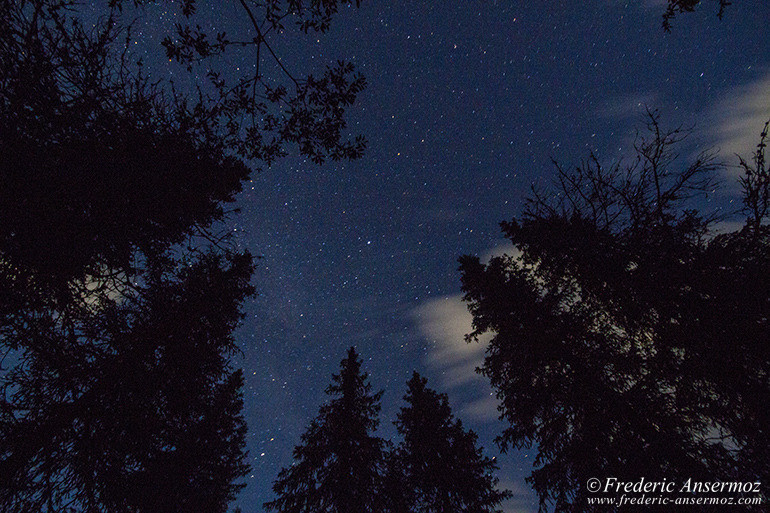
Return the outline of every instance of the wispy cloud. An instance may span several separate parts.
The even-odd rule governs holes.
[[[736,154],[748,159],[756,148],[761,130],[770,117],[770,70],[754,81],[728,90],[725,94],[706,115],[707,121],[705,126],[711,127],[708,133],[710,139],[714,146],[719,149],[723,158],[732,163],[737,162]]]
[[[413,311],[413,317],[422,335],[430,344],[430,349],[426,359],[428,365],[440,371],[442,376],[441,388],[451,390],[462,390],[464,401],[460,404],[459,413],[461,417],[484,422],[496,420],[499,415],[497,408],[498,403],[486,378],[477,373],[476,369],[482,365],[486,348],[491,335],[486,334],[477,342],[466,343],[464,336],[472,331],[472,315],[468,312],[461,295],[457,294],[428,301]]]
[[[640,118],[644,113],[646,108],[655,109],[660,102],[660,98],[658,93],[649,91],[635,91],[628,93],[622,94],[611,97],[598,107],[596,114],[601,117],[614,120],[624,120],[634,118]]]
[[[499,400],[495,396],[491,389],[488,393],[475,400],[463,405],[461,409],[461,415],[465,418],[470,418],[482,420],[491,420],[499,417],[499,412],[498,408],[499,404]]]
[[[443,385],[451,388],[482,379],[475,372],[475,368],[482,363],[486,339],[479,343],[465,343],[464,336],[472,330],[472,318],[462,300],[462,296],[458,294],[430,300],[418,307],[413,314],[421,334],[432,346],[427,358],[429,365],[444,370],[445,381]]]
[[[693,114],[697,119],[695,134],[700,142],[699,148],[712,148],[718,151],[721,160],[729,165],[727,178],[732,185],[738,169],[738,154],[746,159],[750,159],[759,141],[759,136],[764,125],[770,118],[770,69],[758,74],[754,80],[725,90],[713,103],[705,105],[701,113]],[[609,98],[595,109],[596,116],[615,122],[634,122],[634,126],[639,126],[639,121],[643,119],[645,108],[658,109],[667,104],[667,99],[656,92],[640,90],[624,93]],[[630,148],[634,139],[632,130],[625,137],[621,136],[619,147]],[[664,122],[670,114],[669,109],[663,109]],[[683,121],[685,126],[693,119]]]
[[[428,300],[412,312],[412,316],[423,338],[430,343],[430,349],[426,358],[428,365],[441,371],[443,377],[442,388],[451,389],[463,388],[465,397],[471,397],[459,407],[461,416],[481,421],[490,421],[496,419],[499,415],[497,408],[498,403],[487,380],[475,371],[483,364],[484,354],[491,335],[486,333],[476,342],[466,343],[465,336],[472,331],[472,318],[460,294],[456,294]],[[483,256],[482,260],[486,261],[493,256],[514,252],[509,244],[498,246]]]

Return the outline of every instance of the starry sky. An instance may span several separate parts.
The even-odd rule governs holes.
[[[765,36],[770,4],[763,0],[743,0],[728,8],[723,21],[716,18],[716,2],[705,2],[697,13],[676,17],[670,35],[661,30],[662,0],[380,2],[365,0],[359,8],[344,8],[327,35],[298,38],[289,34],[271,41],[288,66],[299,71],[317,70],[341,57],[353,61],[370,83],[348,115],[352,132],[364,134],[369,142],[365,157],[352,163],[328,163],[322,167],[291,157],[256,175],[237,202],[241,212],[230,221],[240,245],[261,256],[254,279],[259,294],[246,305],[246,317],[238,336],[244,354],[235,360],[246,371],[245,401],[251,471],[236,503],[247,513],[259,511],[280,468],[291,463],[291,450],[325,398],[324,391],[349,346],[356,345],[375,389],[385,389],[380,435],[390,439],[395,433],[392,423],[413,369],[427,376],[431,387],[448,394],[456,415],[478,432],[488,455],[497,457],[502,485],[515,491],[505,512],[536,512],[536,500],[523,479],[531,470],[531,454],[526,451],[499,454],[492,440],[502,430],[488,383],[472,371],[483,359],[483,345],[466,345],[462,336],[470,330],[470,318],[461,300],[457,257],[463,254],[492,255],[506,250],[498,224],[519,214],[532,185],[547,185],[554,175],[553,158],[566,166],[577,165],[593,151],[604,162],[631,156],[635,130],[643,127],[645,108],[658,109],[665,127],[695,127],[683,150],[683,158],[713,146],[733,165],[735,152],[749,156],[770,113],[770,49]],[[174,12],[148,7],[137,34],[137,43],[152,49]],[[223,2],[224,7],[201,4],[199,16],[211,26],[245,30],[243,16]],[[701,206],[729,216],[737,207],[734,168],[724,174],[724,188]],[[157,65],[153,74],[182,82],[199,79],[171,65]],[[232,55],[221,65],[234,73],[253,65],[249,57]]]

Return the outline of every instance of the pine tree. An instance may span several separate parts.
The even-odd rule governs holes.
[[[427,513],[466,512],[482,513],[499,511],[500,503],[511,496],[510,491],[497,489],[498,479],[492,476],[497,467],[494,460],[483,455],[481,448],[477,446],[477,435],[471,430],[466,430],[460,420],[454,419],[446,394],[440,394],[426,386],[427,380],[415,372],[408,384],[408,389],[404,398],[408,405],[402,408],[395,424],[403,439],[390,459],[387,482],[389,489],[390,509],[395,512]]]
[[[321,407],[318,415],[301,438],[301,444],[295,447],[293,465],[280,471],[273,488],[278,497],[264,505],[266,510],[282,513],[361,513],[381,511],[381,475],[385,458],[385,441],[373,435],[379,423],[378,417],[382,392],[373,393],[367,374],[361,372],[361,361],[352,346],[341,363],[340,373],[332,377],[332,383],[325,392],[332,398]]]

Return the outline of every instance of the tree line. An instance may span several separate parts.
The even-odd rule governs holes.
[[[376,435],[382,391],[374,392],[355,349],[351,346],[326,391],[330,398],[311,422],[294,451],[292,465],[281,470],[274,484],[275,499],[264,504],[265,510],[280,513],[302,512],[357,513],[365,512],[420,513],[466,512],[485,513],[500,512],[499,505],[512,494],[497,488],[498,479],[492,473],[498,468],[494,459],[484,456],[474,432],[465,428],[453,415],[446,396],[427,387],[427,380],[415,372],[408,382],[403,405],[394,423],[401,440],[394,446]]]
[[[73,0],[1,0],[0,5],[0,415],[0,510],[11,512],[224,512],[244,483],[246,426],[242,414],[242,372],[232,363],[243,302],[253,293],[251,256],[232,242],[226,222],[236,194],[253,173],[293,151],[315,162],[361,157],[366,140],[348,133],[344,115],[366,83],[350,63],[337,62],[316,75],[298,76],[274,50],[270,39],[283,30],[325,33],[344,0],[239,0],[248,34],[206,33],[195,22],[196,0],[168,3],[183,16],[163,44],[166,57],[192,70],[220,55],[238,52],[253,59],[247,75],[233,76],[208,64],[207,84],[187,93],[153,80],[129,49],[133,30],[122,14],[152,1],[103,1],[104,17],[85,22]],[[503,224],[503,231],[521,253],[482,263],[472,256],[460,259],[463,288],[475,322],[470,340],[487,331],[495,332],[482,370],[497,390],[508,427],[498,440],[503,448],[537,445],[536,467],[530,479],[544,510],[586,511],[584,480],[599,471],[619,477],[651,475],[770,481],[768,427],[768,212],[770,183],[764,154],[767,126],[752,159],[742,162],[744,227],[716,235],[713,218],[688,204],[694,194],[708,193],[716,164],[707,154],[683,165],[672,157],[683,133],[663,130],[653,115],[650,136],[639,140],[637,160],[608,167],[592,156],[574,171],[557,167],[556,195],[535,191],[522,217]],[[310,511],[333,504],[344,512],[368,503],[382,511],[493,511],[507,495],[494,488],[494,462],[481,454],[474,435],[452,416],[445,396],[429,389],[419,375],[412,378],[396,426],[403,440],[394,448],[374,436],[380,395],[372,393],[355,354],[350,352],[329,390],[330,397],[294,452],[298,463],[279,474],[271,511]],[[675,15],[695,10],[699,1],[669,0],[663,21],[668,30]],[[730,2],[715,0],[720,17]],[[455,481],[441,481],[450,468]]]

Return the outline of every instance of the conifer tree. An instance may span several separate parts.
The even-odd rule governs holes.
[[[152,265],[157,269],[135,293],[117,299],[88,297],[64,314],[41,312],[18,330],[17,338],[30,348],[0,384],[0,511],[11,513],[89,511],[173,513],[192,512],[223,513],[242,485],[239,481],[247,469],[245,447],[246,426],[242,414],[242,373],[231,366],[229,356],[236,348],[233,332],[242,316],[239,306],[252,291],[249,281],[252,269],[249,255],[224,256],[211,253],[179,269],[173,259]]]
[[[385,458],[385,441],[373,435],[379,423],[378,417],[382,392],[373,393],[366,373],[361,371],[361,361],[352,346],[341,363],[340,373],[332,377],[332,383],[325,392],[332,398],[321,407],[318,415],[301,438],[301,444],[294,448],[294,465],[281,470],[273,487],[278,498],[264,504],[265,510],[283,513],[361,513],[381,511],[381,476]]]
[[[404,398],[407,404],[399,413],[395,424],[403,439],[389,461],[388,484],[391,509],[395,512],[427,513],[462,512],[486,513],[499,511],[500,503],[511,496],[510,491],[497,489],[498,479],[492,476],[497,467],[494,460],[483,455],[482,450],[477,444],[477,435],[471,430],[466,430],[460,421],[454,418],[446,396],[426,387],[427,380],[415,372],[408,384],[408,389]]]
[[[688,208],[692,197],[713,191],[712,178],[719,165],[706,153],[685,166],[675,156],[685,133],[660,129],[655,113],[650,114],[650,136],[636,141],[637,159],[608,167],[594,157],[571,173],[559,168],[555,192],[534,194],[522,217],[501,225],[520,255],[495,257],[485,264],[472,255],[461,258],[462,286],[474,320],[470,341],[487,332],[493,333],[482,369],[502,401],[501,418],[509,423],[499,439],[501,448],[538,446],[534,469],[528,480],[540,498],[542,512],[618,511],[588,505],[587,479],[598,474],[629,481],[652,475],[666,476],[670,481],[693,479],[766,481],[770,475],[768,416],[770,361],[768,321],[770,314],[770,230],[768,226],[768,173],[764,153],[768,127],[763,131],[753,162],[742,162],[746,223],[742,229],[715,235],[710,215]],[[714,511],[705,505],[697,511]]]
[[[302,31],[325,32],[341,1],[237,1],[251,22],[248,37],[213,29],[217,36],[202,34],[195,20],[196,0],[173,2],[182,15],[164,44],[166,56],[196,71],[198,64],[207,68],[211,95],[176,89],[169,82],[150,80],[134,51],[130,20],[149,2],[113,0],[81,5],[70,0],[7,0],[0,2],[0,222],[0,509],[3,513],[94,511],[127,512],[224,512],[239,489],[245,471],[245,425],[242,413],[242,375],[230,360],[237,347],[232,333],[242,318],[241,305],[251,293],[251,256],[237,249],[226,226],[230,206],[250,172],[292,151],[318,161],[360,157],[364,138],[347,139],[344,113],[366,83],[349,63],[340,63],[315,76],[291,75],[268,41],[293,19]],[[251,56],[250,77],[223,72],[200,61],[225,53]]]

